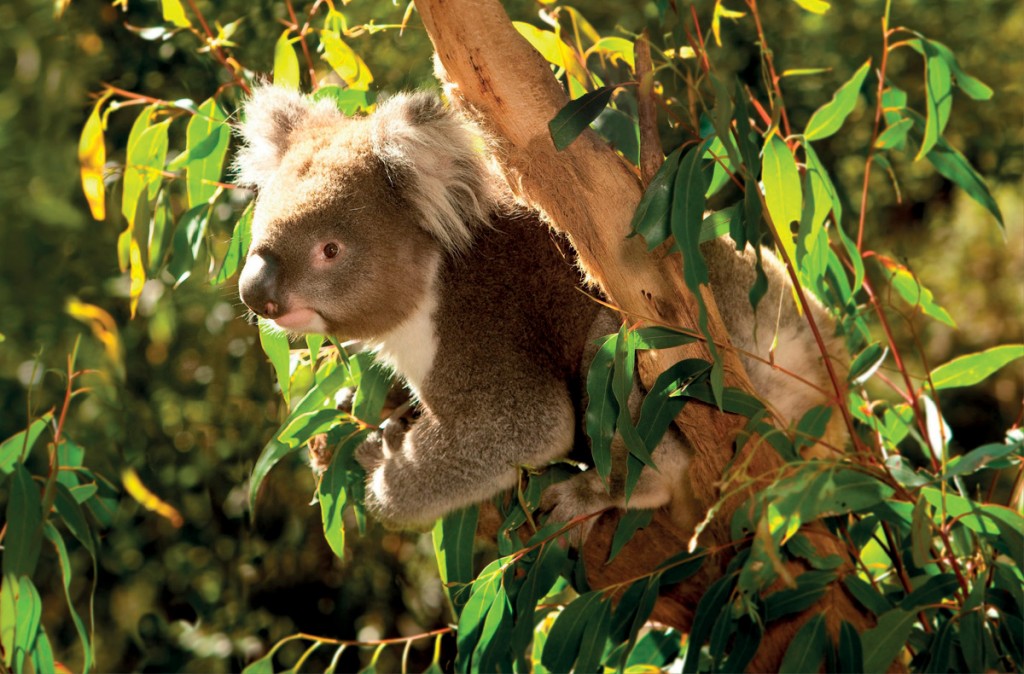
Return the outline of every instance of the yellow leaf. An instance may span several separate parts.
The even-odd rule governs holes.
[[[289,38],[290,30],[286,29],[275,43],[273,84],[295,90],[299,89],[300,74],[298,60]]]
[[[102,344],[109,359],[116,367],[119,374],[123,371],[122,346],[117,326],[112,316],[100,307],[72,298],[66,303],[66,310],[69,315],[89,326],[95,338]]]
[[[100,108],[110,95],[106,93],[98,100],[84,127],[80,138],[78,154],[80,166],[83,191],[94,219],[102,221],[105,217],[105,194],[103,182],[103,169],[105,162],[104,125],[100,115]]]
[[[321,34],[321,41],[324,47],[325,58],[338,75],[342,78],[351,89],[366,91],[373,80],[373,76],[363,59],[350,48],[340,37],[336,32],[324,30]]]
[[[746,16],[745,12],[730,10],[722,6],[722,0],[717,0],[713,11],[712,28],[717,46],[721,47],[720,27],[721,23],[721,18],[738,19]]]
[[[161,499],[143,483],[134,469],[129,468],[122,471],[121,477],[125,491],[143,507],[169,520],[174,528],[179,528],[185,523],[179,511]]]
[[[823,0],[794,0],[798,5],[804,9],[813,13],[819,14],[823,14],[828,11],[831,7],[830,3]]]
[[[186,15],[180,0],[161,0],[162,11],[164,20],[170,22],[175,26],[183,28],[191,26],[190,22]]]
[[[130,242],[129,246],[130,264],[130,312],[131,318],[135,317],[137,306],[146,280],[145,269],[143,265],[140,247],[137,241],[133,238]]]

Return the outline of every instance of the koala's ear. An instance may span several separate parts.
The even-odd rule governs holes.
[[[475,227],[488,222],[492,202],[490,173],[485,161],[483,142],[479,132],[472,123],[447,109],[435,94],[422,93],[398,94],[379,104],[374,116],[373,150],[382,162],[392,183],[419,210],[421,225],[449,252],[457,253],[470,244]]]
[[[239,132],[244,144],[234,162],[237,183],[243,186],[260,188],[273,176],[289,146],[292,134],[306,124],[314,117],[337,114],[336,109],[328,102],[317,103],[292,90],[268,85],[255,89],[252,96],[244,105],[244,119]]]

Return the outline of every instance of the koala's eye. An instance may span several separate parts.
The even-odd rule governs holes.
[[[338,254],[340,249],[337,243],[331,242],[325,245],[323,249],[323,253],[326,258],[329,259],[335,258]]]

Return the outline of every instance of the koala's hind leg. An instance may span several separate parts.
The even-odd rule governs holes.
[[[565,384],[548,377],[543,379],[536,373],[520,372],[524,381],[511,383],[500,400],[470,386],[464,394],[446,398],[442,407],[424,404],[420,418],[410,426],[397,445],[379,437],[362,449],[358,457],[368,472],[366,504],[377,519],[392,528],[426,530],[438,518],[453,510],[484,500],[516,483],[520,466],[540,466],[567,453],[571,446],[575,426],[573,407]]]
[[[552,521],[566,521],[613,507],[647,509],[668,507],[674,524],[685,530],[691,529],[699,521],[700,510],[690,487],[688,468],[692,452],[676,428],[670,426],[652,455],[657,470],[644,467],[628,501],[625,497],[626,468],[628,461],[628,448],[617,433],[611,444],[612,469],[606,486],[594,468],[551,487],[544,493],[541,509],[550,510]],[[599,314],[591,328],[584,357],[584,372],[588,371],[597,350],[600,337],[618,330],[618,322],[613,314],[605,311]],[[630,415],[634,423],[638,421],[644,393],[638,379],[634,379],[628,402]],[[586,536],[595,520],[589,519],[572,533],[572,540],[578,545]]]

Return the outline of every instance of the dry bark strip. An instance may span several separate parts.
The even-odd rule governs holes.
[[[637,173],[589,129],[569,147],[559,153],[552,143],[547,124],[569,100],[546,62],[515,29],[498,0],[417,0],[416,4],[444,72],[453,102],[473,114],[497,142],[498,157],[510,185],[527,201],[545,213],[554,227],[570,237],[585,271],[630,322],[648,319],[663,324],[693,329],[698,323],[698,303],[683,281],[680,256],[648,253],[640,237],[627,239],[631,219],[643,193]],[[733,439],[746,420],[702,404],[688,404],[675,422],[696,452],[690,476],[694,493],[705,511],[719,500],[718,483],[734,450]],[[618,514],[606,513],[589,538],[584,553],[596,587],[631,578],[682,548],[692,532],[675,531],[668,519],[661,514],[624,549],[610,566],[604,564]],[[844,617],[863,630],[869,622],[837,582],[819,605],[788,623],[771,626],[751,667],[765,672],[777,668],[790,638],[806,619],[826,608],[833,632]],[[720,573],[727,555],[720,555],[715,564],[659,601],[656,618],[687,632],[697,600],[712,578]],[[701,289],[709,316],[709,330],[724,360],[726,385],[753,393],[750,382],[728,338],[709,289]],[[697,343],[677,348],[640,352],[638,371],[647,387],[667,368],[685,357],[712,360],[706,345]],[[700,541],[704,546],[728,548],[730,515],[747,496],[741,493],[725,504]],[[746,442],[750,476],[761,476],[761,487],[781,459],[772,451],[758,448],[757,439]],[[845,547],[828,535],[811,537],[824,555],[838,553],[846,557]]]

